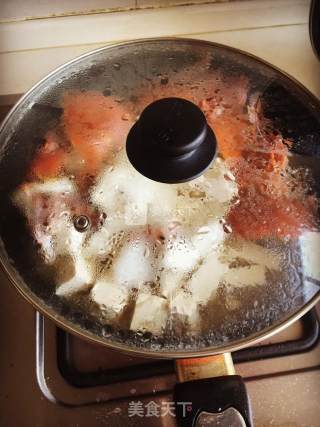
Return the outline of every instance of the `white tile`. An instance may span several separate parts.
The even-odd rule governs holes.
[[[170,8],[144,9],[132,11],[88,15],[5,23],[0,24],[0,52],[6,52],[53,47],[103,43],[112,41],[159,36],[195,34],[243,29],[304,23],[308,22],[308,8],[309,0],[267,0],[265,1],[246,1],[174,7]]]
[[[152,0],[137,0],[137,6],[140,7],[166,7],[176,5],[196,4],[207,3],[219,3],[231,1],[232,0],[210,0],[212,1],[204,0]]]
[[[250,30],[235,31],[216,33],[207,33],[199,35],[189,35],[198,38],[213,41],[242,49],[258,56],[277,66],[292,75],[320,98],[320,65],[313,53],[310,44],[307,25],[298,25],[273,28],[265,28]],[[44,76],[58,66],[77,56],[96,48],[103,46],[105,43],[97,44],[40,50],[0,54],[0,95],[23,93]]]
[[[27,23],[0,24],[0,95],[23,93],[41,78],[58,66],[79,55],[112,42],[143,37],[152,37],[176,35],[210,40],[240,48],[261,57],[288,72],[307,86],[312,91],[320,97],[319,64],[311,49],[307,27],[309,0],[267,0],[265,1],[246,1],[227,4],[204,5],[174,8],[112,13],[96,16],[60,18],[45,20],[31,21],[31,26]],[[50,44],[60,46],[47,48]],[[24,36],[28,29],[28,37]]]
[[[60,65],[96,47],[100,47],[100,45],[95,46],[81,46],[40,50],[35,50],[0,54],[0,96],[11,94],[21,94],[25,92],[40,79]]]
[[[59,0],[1,0],[0,15],[0,21],[4,20],[29,19],[43,17],[53,17],[59,15],[93,13],[105,11],[112,9],[130,8],[135,7],[135,0],[64,0],[63,2]]]

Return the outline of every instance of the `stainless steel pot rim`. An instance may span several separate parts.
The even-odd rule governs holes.
[[[310,310],[320,299],[320,290],[311,299],[295,312],[277,324],[264,329],[250,336],[250,338],[242,338],[230,344],[215,346],[210,346],[204,349],[179,351],[173,350],[169,351],[163,350],[143,349],[125,344],[110,341],[89,331],[77,326],[42,303],[41,299],[32,292],[17,274],[12,265],[0,254],[0,264],[10,281],[24,298],[37,310],[42,314],[53,321],[61,328],[85,340],[104,345],[112,350],[120,351],[129,355],[133,355],[158,359],[187,358],[206,356],[229,352],[233,352],[247,347],[255,345],[261,341],[269,338],[289,326]],[[37,83],[25,93],[10,111],[0,127],[0,133],[2,132],[11,117],[23,102],[32,94],[34,90],[60,71],[66,68],[76,62],[99,52],[113,49],[122,46],[135,45],[155,42],[158,41],[183,43],[220,48],[246,56],[281,74],[301,88],[320,109],[320,102],[307,88],[294,78],[280,69],[254,55],[238,49],[218,43],[202,40],[186,38],[166,37],[155,38],[139,39],[132,41],[112,44],[86,53],[62,65],[51,72]]]
[[[296,312],[292,314],[277,325],[271,326],[254,334],[249,338],[244,338],[236,341],[230,344],[215,346],[211,346],[204,349],[179,351],[173,350],[169,351],[163,350],[142,349],[137,347],[110,341],[89,331],[78,327],[54,311],[43,306],[41,299],[36,296],[25,286],[17,283],[10,270],[5,266],[1,258],[1,266],[3,270],[8,276],[11,282],[22,296],[38,311],[46,317],[56,323],[57,326],[70,333],[78,337],[87,341],[102,345],[116,351],[120,351],[126,354],[149,358],[164,359],[173,359],[202,357],[229,352],[234,352],[257,344],[262,341],[270,338],[274,335],[282,331],[287,327],[291,325],[315,306],[320,300],[320,291],[307,303]]]

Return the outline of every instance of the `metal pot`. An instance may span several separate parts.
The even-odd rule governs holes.
[[[182,39],[151,39],[109,46],[82,56],[57,69],[31,89],[10,112],[0,130],[0,189],[2,200],[0,213],[1,263],[14,286],[35,308],[72,333],[117,350],[149,357],[177,358],[177,373],[181,383],[176,388],[176,402],[192,401],[192,410],[186,413],[183,405],[176,405],[180,425],[252,425],[249,403],[242,380],[234,374],[230,352],[255,344],[285,328],[314,306],[320,298],[319,286],[320,274],[315,261],[319,233],[318,214],[320,135],[320,102],[295,80],[261,60],[238,50],[208,42]],[[148,226],[148,240],[143,249],[157,255],[150,271],[144,268],[140,285],[123,279],[131,294],[123,297],[116,288],[115,304],[110,308],[101,303],[100,273],[114,269],[115,259],[140,227]],[[161,218],[170,223],[166,231],[155,231],[161,204],[153,198],[151,203],[158,211],[144,223],[141,207],[145,203],[140,188],[150,197],[152,192],[164,189],[166,204],[172,187],[197,214],[183,212],[183,218],[188,217],[188,234],[183,234],[185,247],[191,242],[195,252],[188,249],[184,258],[194,257],[194,264],[180,260],[171,267],[174,256],[166,242],[181,236],[172,225],[177,198]],[[203,249],[210,220],[200,215],[218,205],[214,226],[220,240],[215,246],[220,248],[227,238],[227,251],[213,256],[226,270],[216,280],[217,286],[206,302],[201,298],[194,302],[190,280],[198,284],[196,277],[211,253]],[[117,204],[132,181],[140,198],[135,207],[139,214],[137,223],[130,209],[130,222],[123,212],[117,216],[102,209],[103,202],[94,193],[105,177],[104,185],[112,183],[111,175],[118,167],[118,157],[127,152],[128,177],[120,179],[124,188],[110,198],[111,187],[102,191],[104,200]],[[85,251],[93,234],[106,228],[108,232],[120,223],[126,237],[109,254],[94,252],[95,264],[100,266],[90,278],[77,261],[73,244]],[[162,276],[166,270],[176,273],[179,271],[185,305],[172,305],[176,295],[163,288]],[[59,236],[51,226],[57,204],[53,201],[58,191],[60,195],[58,213],[63,218],[65,206],[68,223]],[[187,329],[191,322],[191,311],[202,319],[197,333]],[[141,308],[146,299],[158,303],[152,315]],[[239,272],[248,271],[248,279],[253,276],[253,266],[258,276],[252,283],[244,283]],[[169,303],[171,310],[160,329],[158,316]],[[68,244],[59,238],[74,226]],[[201,244],[193,239],[194,227],[199,230]],[[160,274],[151,287],[149,277],[156,271]],[[232,182],[239,187],[226,199]],[[141,313],[133,328],[134,316],[140,306]],[[109,124],[105,122],[109,109],[113,115]],[[126,309],[117,303],[127,297]],[[156,101],[165,100],[160,109]],[[107,293],[107,305],[111,297],[110,289]],[[112,190],[120,188],[118,180]],[[72,257],[72,268],[66,267]],[[120,268],[119,278],[126,269]],[[92,250],[86,259],[93,258]]]

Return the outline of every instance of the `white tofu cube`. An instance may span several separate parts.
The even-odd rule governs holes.
[[[49,179],[44,182],[33,182],[24,184],[19,187],[13,196],[13,200],[17,206],[25,212],[29,212],[29,208],[33,208],[33,201],[32,196],[36,194],[67,194],[75,192],[75,187],[73,182],[67,178],[59,178],[55,179]]]
[[[309,277],[320,281],[320,233],[307,231],[302,234],[299,239],[301,250],[301,256],[303,268],[303,273],[305,277]]]
[[[168,317],[168,303],[166,299],[153,295],[146,294],[140,293],[137,298],[136,303],[134,314],[131,323],[130,329],[134,330],[147,331],[152,332],[155,336],[161,334],[166,325]]]
[[[59,285],[56,290],[57,295],[66,297],[71,295],[76,292],[84,290],[90,286],[93,282],[94,278],[93,269],[91,265],[81,256],[76,256],[74,259],[74,276],[66,282]]]
[[[222,203],[226,203],[231,201],[232,199],[238,192],[235,178],[223,160],[219,158],[216,163],[214,169],[212,174],[211,172],[212,177],[208,179],[210,185],[207,189],[207,192],[210,198],[215,198],[218,202]]]
[[[205,226],[199,228],[197,234],[192,237],[192,242],[194,246],[198,252],[199,259],[205,257],[219,245],[224,240],[225,234],[223,229],[223,225],[218,221],[214,221]]]
[[[177,206],[182,216],[187,218],[195,224],[201,217],[208,215],[212,218],[218,219],[223,217],[230,206],[232,200],[238,193],[237,185],[235,179],[223,160],[218,158],[215,162],[212,168],[209,168],[204,175],[189,182],[178,186],[179,192],[183,194],[183,197],[179,197],[177,201]]]
[[[126,226],[134,226],[150,224],[157,219],[163,220],[171,212],[175,202],[175,190],[171,186],[153,181],[146,178],[135,170],[124,155],[120,154],[114,167],[107,170],[102,174],[98,180],[98,184],[94,187],[91,193],[91,199],[93,203],[103,209],[112,218],[121,219]]]
[[[239,238],[239,241],[235,242],[233,246],[230,246],[225,249],[223,257],[227,262],[231,262],[237,258],[246,260],[249,264],[253,264],[262,265],[271,270],[279,270],[280,266],[281,257],[276,253],[274,253],[270,250],[252,242],[247,241]]]
[[[193,298],[196,302],[204,304],[208,302],[209,300],[217,290],[220,282],[224,274],[228,271],[228,265],[220,261],[219,256],[219,251],[213,251],[204,259],[202,263],[192,276],[188,284],[188,288],[191,292]]]
[[[186,274],[197,268],[199,262],[215,249],[224,240],[224,234],[221,223],[216,221],[200,228],[198,233],[190,237],[186,237],[183,235],[177,236],[175,240],[170,240],[167,244],[161,266],[163,270],[160,275],[160,283],[162,295],[168,296],[173,294],[180,286],[183,279]],[[201,274],[205,269],[206,260],[203,263],[194,274],[197,279],[203,282]],[[215,256],[219,256],[217,251]],[[193,283],[193,278],[190,282]]]
[[[266,267],[263,265],[252,265],[252,266],[233,268],[229,269],[227,273],[223,276],[223,280],[228,284],[235,287],[240,287],[249,285],[253,286],[256,285],[263,285],[265,282]]]
[[[178,235],[168,240],[165,247],[161,264],[162,268],[169,270],[175,270],[180,271],[187,272],[193,269],[199,258],[199,253],[188,236],[181,233]]]
[[[91,291],[91,296],[93,300],[100,306],[101,310],[106,311],[108,320],[112,320],[118,316],[123,310],[126,306],[128,302],[129,296],[129,290],[124,286],[117,285],[107,280],[101,280],[96,282],[94,286]]]
[[[103,256],[108,254],[112,248],[110,232],[103,226],[101,229],[93,233],[85,244],[83,250],[83,255],[87,258],[91,258]]]
[[[176,315],[187,321],[189,328],[191,332],[200,332],[200,321],[199,306],[198,302],[194,299],[192,295],[185,293],[187,292],[180,291],[170,299],[170,303],[169,303],[171,315]]]
[[[81,251],[81,249],[87,233],[81,233],[76,230],[73,224],[72,220],[71,215],[68,216],[61,216],[52,220],[50,223],[50,230],[49,234],[52,235],[55,251],[55,256],[62,255],[74,255],[76,258]]]
[[[134,287],[138,288],[145,282],[153,281],[155,273],[152,264],[152,252],[150,249],[150,244],[144,236],[138,235],[124,245],[115,259],[112,268],[113,281],[118,284],[124,284],[129,287]]]
[[[161,272],[160,277],[160,291],[162,296],[168,297],[170,296],[181,286],[182,280],[184,276],[184,272],[183,271],[171,270],[165,270]]]
[[[34,237],[41,246],[41,252],[47,264],[50,264],[54,262],[59,255],[70,255],[76,257],[81,253],[81,249],[87,233],[79,233],[74,227],[70,217],[66,215],[66,216],[55,217],[51,219],[48,230],[41,224],[36,224],[33,229]]]
[[[42,183],[35,182],[22,185],[16,192],[13,197],[14,203],[24,212],[33,231],[34,237],[41,246],[41,251],[46,262],[50,263],[54,262],[57,256],[67,254],[72,255],[77,254],[85,238],[85,233],[80,233],[74,229],[68,199],[64,197],[70,193],[76,194],[74,183],[67,178],[62,178],[58,179],[51,179]],[[43,206],[46,199],[50,201],[49,208]]]

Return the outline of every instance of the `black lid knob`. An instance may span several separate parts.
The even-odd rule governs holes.
[[[206,122],[205,116],[199,108],[191,102],[181,98],[163,98],[152,103],[144,109],[139,119],[131,129],[127,138],[126,148],[128,157],[135,169],[145,176],[156,181],[167,183],[173,183],[186,182],[199,176],[206,170],[215,157],[216,151],[216,140],[214,134]]]

